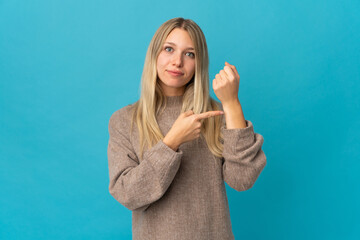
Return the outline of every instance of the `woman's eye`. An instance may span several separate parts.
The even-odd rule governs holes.
[[[173,49],[170,47],[165,47],[165,51],[167,51],[167,49]]]
[[[194,56],[195,58],[195,54],[191,52],[187,52],[191,55],[189,56],[193,58]]]

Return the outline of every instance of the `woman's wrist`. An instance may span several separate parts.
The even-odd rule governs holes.
[[[175,151],[177,151],[178,148],[180,144],[176,143],[178,142],[176,141],[167,135],[166,135],[163,140],[164,144],[165,144],[169,147]]]

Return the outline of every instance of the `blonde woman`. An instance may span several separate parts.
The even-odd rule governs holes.
[[[226,62],[224,67],[212,81],[212,87],[221,104],[209,96],[208,53],[205,37],[198,25],[190,19],[174,18],[163,23],[153,36],[147,51],[141,82],[141,95],[139,100],[114,112],[109,120],[109,132],[108,157],[110,182],[109,191],[116,200],[132,212],[132,233],[135,240],[153,239],[164,240],[220,240],[234,239],[231,224],[228,204],[224,181],[231,187],[240,192],[251,188],[266,164],[266,158],[262,150],[263,137],[254,132],[252,123],[244,118],[238,95],[240,77],[235,67]]]

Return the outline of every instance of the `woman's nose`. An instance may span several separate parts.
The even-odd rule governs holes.
[[[182,55],[178,53],[174,53],[176,54],[173,54],[172,63],[176,65],[177,66],[181,66],[182,64],[182,60],[183,62],[182,57]]]

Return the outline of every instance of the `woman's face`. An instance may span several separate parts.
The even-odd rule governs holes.
[[[188,33],[184,29],[176,28],[170,32],[165,41],[161,51],[157,59],[157,73],[159,80],[160,85],[166,96],[179,96],[184,94],[186,84],[191,80],[194,75],[195,71],[195,57],[194,46],[192,41]]]

